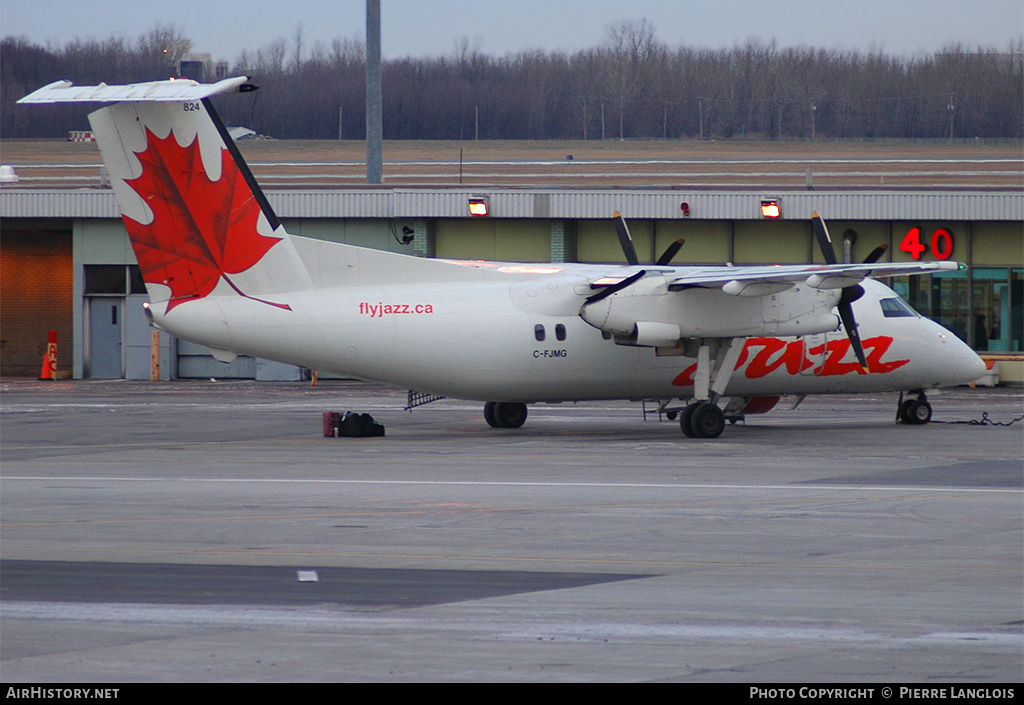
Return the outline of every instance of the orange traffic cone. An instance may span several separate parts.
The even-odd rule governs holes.
[[[51,330],[48,334],[48,339],[47,350],[44,358],[40,376],[40,380],[56,380],[57,356],[57,334],[55,330]]]

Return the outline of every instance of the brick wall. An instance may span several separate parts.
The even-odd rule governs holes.
[[[73,272],[72,235],[70,231],[4,231],[0,235],[0,376],[38,377],[46,349],[48,330],[56,330],[58,345],[58,371],[70,374],[72,367],[72,340]]]

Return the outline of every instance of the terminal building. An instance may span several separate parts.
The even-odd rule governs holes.
[[[554,188],[369,187],[265,190],[271,204],[291,234],[405,253],[410,256],[540,263],[545,262],[625,263],[611,217],[616,210],[626,216],[642,262],[653,262],[677,238],[687,241],[673,264],[820,263],[809,217],[814,210],[823,214],[842,259],[861,262],[880,243],[889,246],[883,261],[942,259],[967,263],[969,270],[896,280],[891,284],[915,309],[947,327],[985,357],[998,363],[1002,382],[1024,381],[1024,193],[1008,189],[924,190],[791,190],[635,188]],[[154,369],[152,332],[142,310],[147,297],[112,191],[108,188],[21,188],[14,183],[0,188],[0,372],[6,376],[38,376],[50,329],[58,332],[58,373],[64,377],[150,379]],[[159,339],[159,378],[302,379],[309,371],[274,362],[241,357],[227,365],[216,361],[205,348],[163,334]]]

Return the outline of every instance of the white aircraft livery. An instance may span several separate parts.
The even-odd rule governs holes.
[[[206,345],[221,362],[245,354],[386,383],[426,394],[484,401],[484,419],[494,428],[517,428],[525,422],[528,403],[612,399],[655,400],[690,438],[717,438],[729,417],[768,411],[782,395],[910,392],[897,411],[902,423],[926,423],[932,417],[926,390],[971,382],[986,373],[983,361],[951,332],[914,312],[894,291],[872,278],[962,269],[956,262],[880,263],[881,247],[860,264],[839,264],[823,220],[811,216],[825,265],[730,266],[675,266],[675,244],[654,265],[639,265],[625,222],[616,213],[616,225],[628,265],[516,264],[441,261],[298,237],[286,233],[209,101],[211,94],[255,90],[244,76],[209,84],[175,80],[123,86],[77,86],[62,80],[24,97],[20,103],[109,102],[89,117],[149,294],[152,325],[181,338]]]

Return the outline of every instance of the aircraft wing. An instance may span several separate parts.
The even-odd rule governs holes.
[[[740,295],[763,295],[777,292],[801,283],[819,289],[839,289],[854,285],[868,277],[876,278],[903,275],[916,275],[940,271],[956,271],[963,266],[955,262],[926,262],[800,265],[777,265],[730,267],[714,267],[689,269],[680,274],[669,277],[669,290],[676,291],[689,288],[718,288],[728,293]]]
[[[44,104],[74,102],[104,103],[119,102],[174,102],[197,101],[215,94],[231,92],[247,92],[256,88],[243,76],[225,79],[213,84],[201,84],[188,78],[126,85],[75,86],[72,82],[65,80],[53,82],[29,94],[16,102],[20,104]]]

